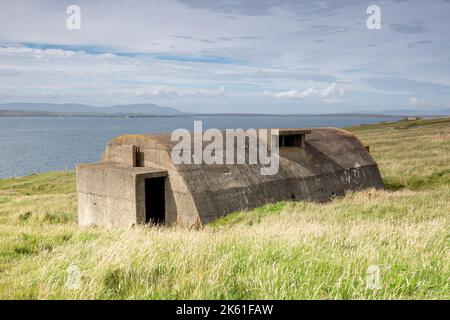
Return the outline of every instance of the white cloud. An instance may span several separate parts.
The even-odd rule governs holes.
[[[409,105],[414,106],[422,106],[426,104],[425,100],[422,100],[414,96],[409,99]]]
[[[141,98],[202,98],[207,98],[218,97],[222,96],[226,94],[225,87],[221,86],[216,90],[183,90],[175,88],[169,88],[165,87],[155,88],[140,90],[136,92],[135,96]]]
[[[202,64],[191,62],[180,63],[160,60],[138,56],[123,56],[112,53],[93,54],[88,52],[63,49],[41,49],[31,48],[18,44],[0,45],[0,99],[9,101],[56,102],[76,102],[100,105],[106,105],[133,101],[133,103],[144,103],[154,99],[156,103],[168,99],[182,99],[219,98],[227,93],[222,85],[224,81],[230,82],[230,79],[216,77],[215,81],[205,80],[213,73],[227,70],[227,65],[218,66],[214,69],[205,68]]]
[[[338,88],[336,84],[337,83],[333,83],[327,87],[320,89],[321,88],[311,87],[302,91],[295,89],[286,91],[276,92],[266,90],[259,95],[266,97],[271,97],[281,99],[297,99],[314,98],[318,98],[324,101],[336,102],[337,99],[343,97],[345,93],[343,88]]]
[[[55,58],[68,58],[72,57],[78,53],[73,51],[58,49],[38,49],[20,46],[12,46],[10,47],[0,47],[0,55],[5,56],[20,57],[24,57],[28,56],[36,58],[50,57]]]

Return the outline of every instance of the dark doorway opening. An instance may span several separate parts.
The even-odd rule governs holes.
[[[305,142],[305,138],[304,135],[280,135],[279,138],[279,147],[296,147],[301,148],[303,147]]]
[[[165,177],[159,177],[153,178],[145,179],[145,197],[146,219],[146,223],[155,224],[163,224],[165,221]]]
[[[295,146],[295,141],[296,136],[292,135],[288,136],[280,136],[280,141],[279,145],[280,147],[291,146]]]

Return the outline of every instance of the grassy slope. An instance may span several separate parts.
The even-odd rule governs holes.
[[[450,160],[450,119],[435,121],[400,122],[351,128],[364,143],[370,145],[372,154],[378,162],[388,190],[353,193],[325,204],[288,202],[265,206],[250,212],[232,214],[198,231],[176,227],[160,228],[139,228],[124,230],[80,229],[76,227],[76,199],[73,173],[51,173],[0,181],[0,298],[273,298],[277,299],[306,298],[450,298],[449,260]],[[381,268],[382,287],[379,291],[366,289],[365,279],[367,267],[374,264]],[[78,265],[83,275],[81,290],[70,290],[66,287],[67,269],[71,263]]]

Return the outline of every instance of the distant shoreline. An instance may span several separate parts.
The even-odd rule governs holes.
[[[274,114],[252,113],[193,113],[171,114],[145,114],[125,113],[121,114],[95,113],[76,113],[58,112],[36,111],[14,110],[0,110],[0,117],[74,117],[97,118],[190,118],[199,116],[206,117],[252,117],[256,116],[261,117],[286,117],[293,116],[316,117],[356,117],[379,118],[384,118],[388,117],[393,118],[403,118],[408,117],[408,115],[394,114],[381,114],[353,113],[342,113],[320,114]],[[449,116],[444,114],[440,115],[431,114],[429,115],[419,115],[421,116],[411,115],[416,117],[435,118]]]
[[[428,117],[450,116],[450,109],[418,110],[420,109],[390,109],[369,111],[363,110],[357,110],[338,112],[333,111],[325,113],[309,113],[304,110],[300,109],[296,112],[285,113],[279,114],[275,113],[253,112],[244,113],[236,112],[219,112],[215,113],[201,112],[185,112],[173,107],[160,106],[156,104],[149,103],[118,105],[105,106],[101,107],[74,103],[65,103],[61,104],[53,103],[0,103],[0,117],[92,117],[125,118],[176,118],[205,117],[286,117],[294,116],[315,117],[364,117],[371,118],[384,117],[399,118],[411,116]]]

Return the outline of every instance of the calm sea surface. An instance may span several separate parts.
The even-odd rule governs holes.
[[[376,118],[360,116],[282,116],[252,116],[206,116],[163,118],[116,118],[84,117],[0,117],[0,178],[19,176],[40,172],[60,170],[72,170],[77,163],[91,162],[99,160],[107,142],[114,137],[123,134],[129,134],[155,132],[170,132],[175,129],[182,128],[193,130],[193,120],[202,120],[204,129],[211,128],[225,129],[230,128],[281,128],[304,127],[321,127],[326,126],[341,127],[385,121],[394,121],[398,118]]]

